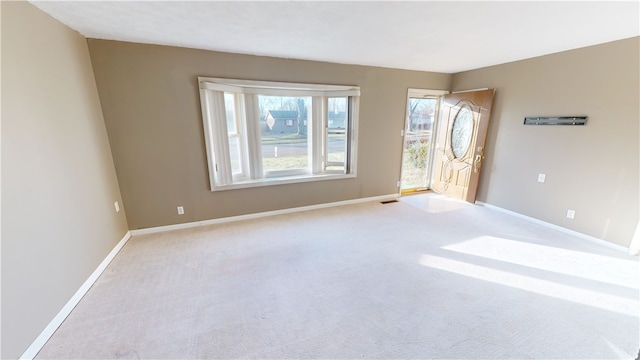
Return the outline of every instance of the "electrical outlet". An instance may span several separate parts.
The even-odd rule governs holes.
[[[177,208],[177,212],[179,215],[183,215],[184,214],[184,210],[183,206],[178,206]]]
[[[570,209],[568,210],[567,211],[566,217],[570,219],[574,219],[575,217],[575,210]]]
[[[537,181],[540,183],[544,183],[546,179],[546,174],[540,173],[539,172]]]
[[[120,208],[118,201],[115,201],[114,203],[114,207],[117,214],[118,212],[119,214]]]

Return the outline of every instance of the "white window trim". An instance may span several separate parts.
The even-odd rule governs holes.
[[[211,191],[228,190],[273,185],[351,178],[357,177],[357,145],[360,89],[356,86],[328,85],[272,82],[202,77],[198,77]],[[311,126],[307,127],[309,144],[310,169],[301,170],[297,169],[265,172],[262,168],[262,161],[254,161],[262,158],[260,142],[261,135],[258,124],[247,121],[239,121],[239,131],[244,133],[245,141],[241,141],[243,148],[242,173],[234,177],[231,173],[231,164],[229,160],[229,146],[224,105],[224,92],[240,93],[235,100],[237,115],[244,112],[247,118],[257,119],[259,114],[257,95],[294,96],[312,97],[312,118],[324,120],[310,122]],[[347,148],[345,152],[345,169],[338,171],[325,170],[323,164],[326,160],[327,97],[350,97],[349,111],[350,121],[347,131]]]
[[[261,81],[242,80],[217,78],[198,77],[200,89],[204,89],[251,94],[293,96],[360,96],[360,92],[359,87],[355,86],[331,85],[309,84]]]

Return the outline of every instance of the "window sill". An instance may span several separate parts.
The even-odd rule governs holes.
[[[234,184],[229,185],[213,186],[212,192],[258,187],[277,185],[311,182],[329,180],[334,180],[352,178],[358,177],[356,174],[321,174],[319,175],[306,175],[282,177],[266,178],[262,179],[248,180],[235,182]]]

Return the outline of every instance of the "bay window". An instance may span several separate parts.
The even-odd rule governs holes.
[[[211,189],[213,191],[248,187],[352,177],[356,177],[356,150],[359,96],[359,87],[352,86],[268,82],[198,77],[199,84]]]

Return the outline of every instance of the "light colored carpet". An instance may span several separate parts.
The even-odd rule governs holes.
[[[430,358],[481,359],[635,359],[639,346],[638,258],[482,207],[448,200],[437,195],[418,195],[391,204],[367,203],[136,237],[131,239],[38,355],[38,359],[163,358],[244,358],[426,359]]]

